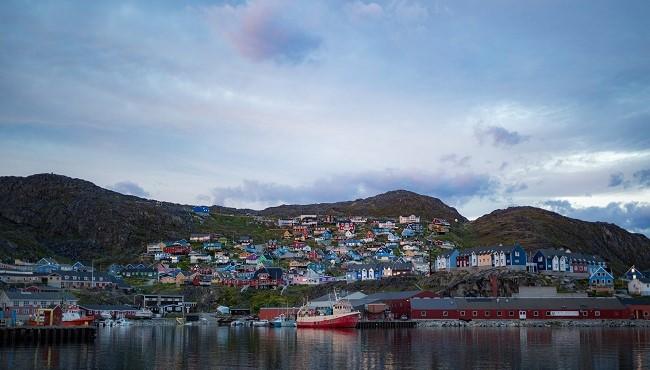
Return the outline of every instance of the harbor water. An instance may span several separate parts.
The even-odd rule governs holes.
[[[650,369],[650,328],[446,328],[331,330],[280,328],[221,327],[214,325],[188,325],[183,326],[140,326],[101,328],[94,343],[75,343],[55,345],[26,345],[0,348],[0,368],[11,369],[232,369],[240,368],[257,369],[429,369],[512,368],[535,369]]]

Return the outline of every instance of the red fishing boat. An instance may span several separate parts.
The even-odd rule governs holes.
[[[298,312],[296,321],[299,328],[355,328],[360,318],[360,311],[354,311],[352,306],[348,300],[338,299],[335,292],[335,301],[330,307],[324,307],[312,308],[307,305],[302,307]]]
[[[95,316],[89,316],[83,315],[79,307],[75,306],[70,306],[63,312],[62,319],[62,326],[88,326],[92,324],[95,319]]]

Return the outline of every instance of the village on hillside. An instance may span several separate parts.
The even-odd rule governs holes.
[[[623,314],[650,320],[650,304],[638,297],[650,296],[650,272],[639,271],[633,266],[627,271],[616,276],[602,257],[574,252],[566,248],[530,250],[519,244],[486,246],[460,245],[451,234],[459,222],[440,218],[424,220],[417,215],[406,215],[395,218],[376,218],[364,216],[337,217],[329,215],[297,215],[291,218],[246,217],[249,223],[256,225],[257,236],[220,232],[194,233],[181,240],[153,240],[141,247],[139,258],[128,263],[114,263],[100,267],[93,262],[65,264],[47,256],[35,262],[18,261],[0,264],[2,319],[24,320],[53,305],[78,305],[89,315],[107,312],[113,317],[122,316],[133,317],[144,309],[158,316],[197,311],[197,304],[178,293],[181,287],[230,287],[238,292],[265,291],[279,296],[299,286],[313,287],[330,284],[391,281],[442,274],[457,276],[455,286],[478,276],[498,280],[498,272],[511,271],[523,274],[551,277],[564,283],[560,288],[551,288],[555,293],[545,290],[538,303],[567,294],[587,299],[591,297],[615,297]],[[408,319],[431,318],[426,311],[418,311],[411,304],[417,298],[448,297],[447,304],[471,306],[471,297],[449,297],[450,291],[429,292],[424,290],[398,293],[389,287],[373,294],[357,293],[349,299],[356,300],[366,319],[375,317]],[[89,296],[83,292],[114,291],[133,296],[133,304],[84,302]],[[215,220],[208,207],[194,207],[193,213],[209,229]],[[273,307],[241,307],[247,313],[275,312]],[[583,301],[581,310],[599,312],[599,307],[589,307],[594,301]],[[495,288],[484,295],[498,300],[500,292]],[[535,287],[518,286],[516,294],[533,291]],[[440,318],[447,318],[451,311],[439,310]],[[276,235],[276,238],[261,240],[259,235]],[[218,301],[214,303],[209,312],[223,306]],[[432,301],[419,302],[420,310]]]

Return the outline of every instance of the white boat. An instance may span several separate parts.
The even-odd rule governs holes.
[[[288,318],[283,314],[280,315],[273,320],[271,322],[271,326],[274,327],[296,327],[297,325],[296,321],[292,319]]]
[[[260,327],[267,326],[267,327],[270,325],[269,320],[257,320],[252,322],[252,325],[256,327]]]
[[[230,325],[231,327],[244,326],[244,321],[239,320],[235,320],[230,323]]]
[[[146,308],[142,308],[136,312],[134,317],[140,319],[151,319],[153,316],[153,312],[150,310]]]
[[[123,317],[116,320],[115,321],[115,326],[127,326],[132,325],[132,323],[131,321]]]

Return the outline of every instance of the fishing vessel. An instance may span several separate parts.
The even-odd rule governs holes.
[[[339,299],[335,291],[334,293],[335,302],[330,306],[313,308],[308,305],[303,306],[298,312],[297,317],[297,326],[300,328],[355,328],[360,318],[360,312],[354,310],[349,301],[343,299]]]
[[[81,312],[78,306],[69,306],[62,314],[62,320],[61,322],[63,326],[87,326],[91,324],[95,320],[94,316],[87,316]]]

